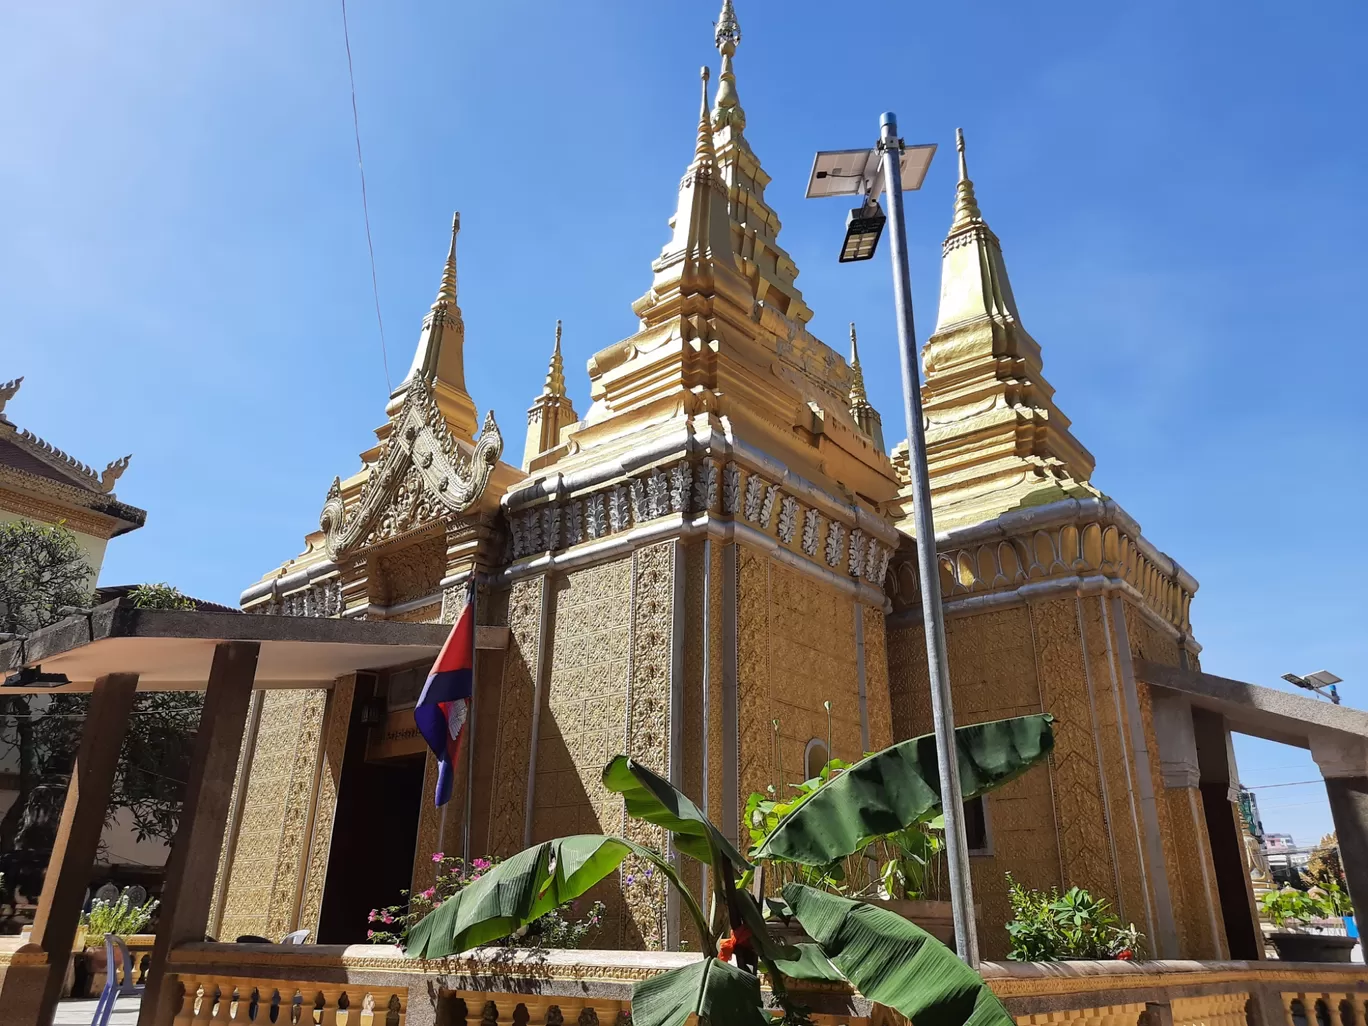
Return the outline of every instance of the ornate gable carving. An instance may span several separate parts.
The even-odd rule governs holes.
[[[319,518],[329,558],[338,560],[360,546],[398,536],[443,516],[464,513],[481,498],[501,454],[504,443],[491,411],[473,448],[468,451],[455,440],[425,381],[416,375],[392,421],[393,428],[356,501],[345,508],[340,479],[335,479]]]

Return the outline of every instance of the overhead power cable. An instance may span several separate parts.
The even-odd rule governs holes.
[[[368,209],[366,183],[360,136],[352,56],[350,47],[346,8],[346,0],[341,0],[341,10],[350,89],[355,141],[358,163],[363,214],[372,280],[375,309],[381,344],[383,364],[387,390],[392,393],[393,389],[388,366],[387,353],[379,295],[376,267]]]

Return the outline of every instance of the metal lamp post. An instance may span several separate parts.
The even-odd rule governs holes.
[[[898,135],[895,113],[887,112],[880,117],[880,140],[873,150],[818,152],[807,192],[808,198],[845,195],[863,196],[864,206],[850,213],[841,261],[872,259],[883,224],[878,202],[879,191],[887,192],[893,280],[916,532],[916,542],[932,704],[957,952],[968,965],[977,967],[979,956],[962,797],[954,733],[954,721],[928,472],[902,195],[904,188],[919,189],[935,150],[935,145],[907,147]]]

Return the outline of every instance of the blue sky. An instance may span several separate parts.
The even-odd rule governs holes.
[[[964,126],[980,204],[1002,241],[1024,323],[1041,344],[1058,401],[1098,460],[1094,480],[1203,583],[1192,612],[1206,670],[1274,686],[1283,671],[1336,670],[1349,703],[1368,707],[1361,545],[1365,437],[1360,398],[1365,229],[1362,4],[893,4],[867,25],[824,2],[739,0],[738,86],[749,128],[820,336],[840,346],[848,320],[858,321],[871,398],[900,436],[888,264],[836,265],[843,205],[801,200],[812,151],[871,142],[881,110],[897,110],[905,138],[942,144],[924,190],[908,199],[920,335],[933,326],[940,244],[952,210],[954,127]],[[8,4],[0,12],[0,378],[27,377],[11,416],[91,464],[134,453],[118,495],[150,510],[146,528],[111,545],[104,582],[163,580],[223,602],[300,548],[335,474],[353,471],[387,399],[362,223],[339,4]],[[451,210],[463,211],[460,280],[470,388],[480,408],[493,407],[516,455],[526,407],[540,386],[556,318],[562,318],[573,399],[587,408],[586,357],[635,330],[629,303],[645,290],[694,138],[698,66],[719,64],[710,38],[716,3],[352,3],[348,10],[390,375],[402,376],[438,281]],[[1266,827],[1314,841],[1330,822],[1319,785],[1260,791]],[[1242,740],[1242,776],[1253,785],[1317,778],[1305,753]]]

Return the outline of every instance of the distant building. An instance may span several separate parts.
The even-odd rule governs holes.
[[[6,415],[6,407],[19,391],[23,377],[0,384],[0,524],[21,520],[65,527],[74,533],[81,551],[92,572],[92,584],[98,580],[109,540],[144,526],[146,511],[119,501],[112,488],[130,463],[129,455],[112,461],[100,473],[41,437],[17,425]],[[97,882],[112,879],[119,883],[151,882],[159,876],[167,855],[166,845],[156,841],[138,841],[130,814],[122,810],[104,832]],[[19,794],[19,752],[16,748],[0,753],[0,819],[10,810]],[[39,713],[48,700],[39,696],[31,701],[33,712]],[[0,852],[0,860],[8,871],[14,854]]]
[[[108,540],[144,526],[146,511],[118,501],[112,488],[129,464],[130,456],[111,461],[101,473],[10,420],[5,413],[6,405],[18,393],[23,377],[0,384],[0,523],[23,519],[49,524],[61,524],[74,532],[83,553],[98,578]]]

